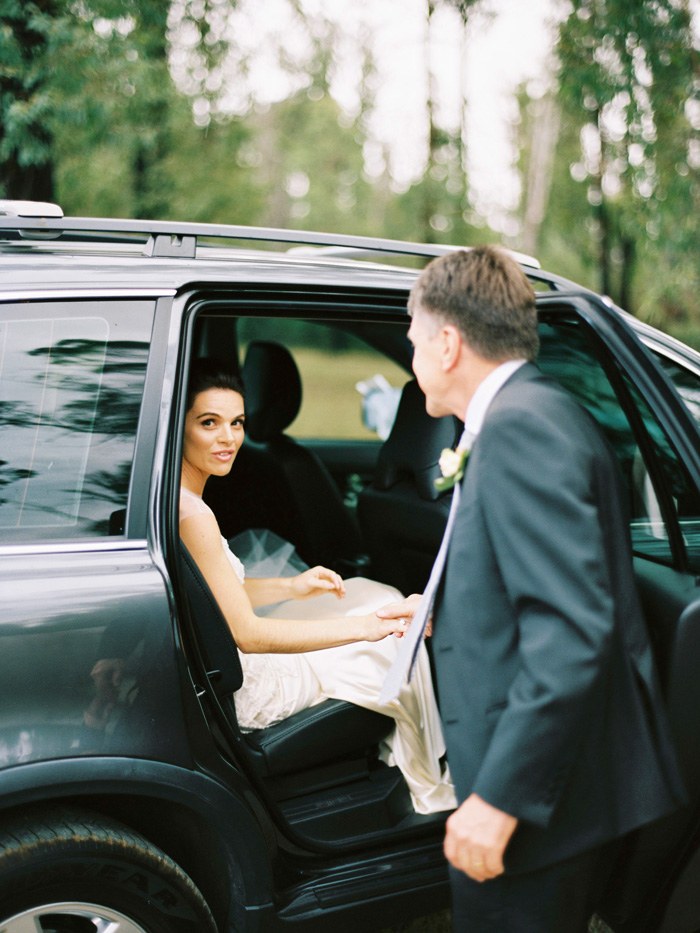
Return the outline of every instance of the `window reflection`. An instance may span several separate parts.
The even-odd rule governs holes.
[[[678,523],[691,565],[696,569],[700,566],[700,503],[697,492],[661,425],[629,377],[620,374],[647,437],[647,445],[653,449],[656,471],[653,475],[630,422],[604,367],[598,359],[587,330],[575,321],[544,323],[541,328],[541,350],[538,362],[542,370],[555,378],[583,404],[598,422],[616,454],[627,489],[633,547],[636,552],[667,564],[674,560],[666,522],[672,520]],[[685,384],[687,402],[700,399],[697,380],[680,380],[679,375],[670,373],[675,382]],[[659,500],[659,479],[666,491],[666,517]]]
[[[152,305],[144,302],[101,302],[94,305],[57,306],[45,305],[5,311],[0,323],[0,523],[4,540],[20,541],[71,538],[115,533],[114,521],[110,528],[110,515],[126,506],[134,443],[141,402],[152,318]]]

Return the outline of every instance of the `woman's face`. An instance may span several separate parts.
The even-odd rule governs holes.
[[[192,406],[186,415],[183,456],[185,466],[202,474],[206,478],[211,475],[223,476],[228,474],[244,438],[244,405],[242,396],[233,390],[212,388],[196,395]]]

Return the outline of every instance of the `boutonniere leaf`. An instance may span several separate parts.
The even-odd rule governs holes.
[[[433,481],[436,489],[441,492],[447,491],[453,488],[455,484],[461,480],[464,474],[469,453],[468,449],[458,447],[455,450],[448,448],[443,449],[439,459],[439,465],[442,476]]]

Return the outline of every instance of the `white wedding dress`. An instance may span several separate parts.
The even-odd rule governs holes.
[[[243,685],[235,694],[235,705],[239,726],[245,731],[266,727],[327,699],[339,699],[391,716],[397,726],[380,747],[380,756],[387,764],[398,766],[407,783],[415,811],[423,814],[455,808],[456,800],[448,769],[441,767],[440,759],[445,755],[444,740],[433,689],[428,656],[424,644],[420,649],[411,682],[403,688],[398,698],[387,704],[379,704],[378,696],[386,674],[396,655],[400,640],[390,636],[378,642],[363,642],[295,654],[253,654],[239,652],[243,675]],[[402,597],[396,589],[369,579],[357,577],[345,580],[346,596],[340,602],[334,595],[326,594],[303,600],[287,600],[269,607],[256,608],[256,614],[281,619],[318,619],[367,614]],[[246,571],[251,578],[287,575],[305,568],[287,559],[293,551],[292,546],[276,538],[288,550],[272,555],[261,551],[260,539],[254,536],[250,539],[258,552],[245,567],[222,536],[222,545],[239,580],[243,582]],[[182,488],[180,500],[180,521],[202,512],[213,514],[200,497]]]

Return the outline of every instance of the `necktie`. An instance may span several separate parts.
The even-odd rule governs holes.
[[[448,548],[460,499],[460,482],[454,485],[450,510],[439,550],[432,568],[429,579],[410,626],[402,640],[395,660],[387,674],[379,696],[380,703],[387,703],[397,698],[404,683],[410,681],[419,647],[423,639],[426,626],[432,610],[438,585],[445,566]],[[465,430],[459,444],[462,449],[469,450],[474,437]]]

